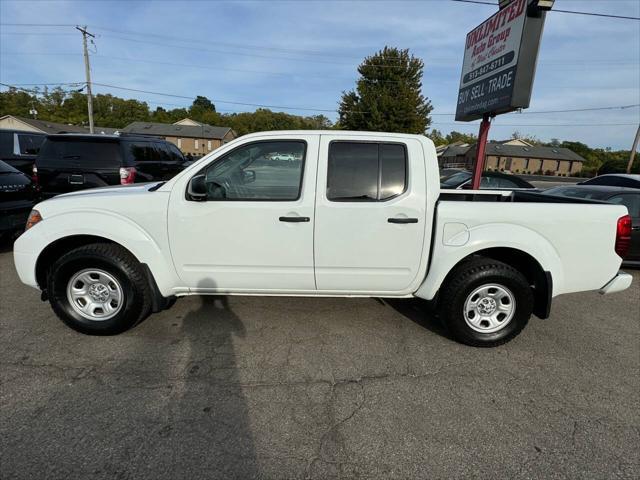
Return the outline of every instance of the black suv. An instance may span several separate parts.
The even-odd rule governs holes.
[[[32,172],[32,168],[37,155],[42,144],[46,137],[46,134],[7,129],[0,129],[0,161],[3,161],[13,167],[30,176]]]
[[[12,235],[16,232],[22,231],[24,227],[34,202],[34,193],[31,180],[28,176],[2,161],[0,161],[0,241],[6,236]]]
[[[61,135],[49,135],[42,146],[33,170],[33,177],[43,198],[48,198],[58,194],[90,188],[146,182],[168,180],[189,165],[178,148],[170,142],[156,138],[130,135],[119,135],[59,134]]]

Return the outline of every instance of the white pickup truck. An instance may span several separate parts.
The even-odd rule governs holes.
[[[14,260],[21,281],[40,290],[58,316],[71,327],[87,334],[115,334],[131,328],[149,314],[171,306],[176,297],[198,294],[311,296],[418,297],[431,302],[455,339],[473,346],[495,346],[512,339],[524,328],[532,313],[543,319],[549,315],[552,296],[588,290],[610,293],[628,289],[633,277],[618,270],[630,239],[631,221],[624,206],[557,198],[522,192],[440,192],[437,157],[432,141],[421,135],[335,131],[282,131],[246,135],[219,148],[167,182],[81,191],[62,195],[37,205],[27,224],[28,229],[14,244]],[[274,153],[295,159],[289,162],[273,161]]]

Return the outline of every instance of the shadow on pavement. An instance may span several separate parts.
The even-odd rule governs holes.
[[[187,466],[194,478],[254,478],[259,476],[253,438],[248,417],[248,410],[242,390],[233,342],[234,337],[244,337],[246,332],[242,322],[229,307],[227,297],[206,295],[199,297],[202,303],[199,309],[189,312],[182,321],[180,332],[174,337],[180,357],[176,359],[182,370],[175,379],[171,379],[172,389],[168,404],[169,421],[160,430],[156,447],[172,460],[168,468],[175,478],[184,474],[179,465]]]
[[[426,301],[418,298],[409,298],[407,299],[384,299],[384,302],[396,311],[408,319],[420,326],[438,335],[448,339],[454,341],[433,310],[428,305]]]

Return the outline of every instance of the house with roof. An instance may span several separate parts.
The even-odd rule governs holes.
[[[38,133],[51,134],[74,133],[89,133],[88,127],[84,126],[79,126],[23,117],[11,115],[5,115],[0,117],[0,128]],[[94,126],[94,133],[99,134],[112,134],[117,133],[117,128]]]
[[[198,122],[187,118],[172,124],[159,123],[155,122],[133,122],[120,130],[124,133],[152,136],[162,138],[173,143],[185,154],[190,154],[196,156],[202,156],[214,150],[224,144],[236,138],[237,134],[229,127],[224,127],[214,126]]]
[[[523,140],[507,140],[509,141],[491,142],[487,143],[485,151],[485,170],[508,172],[518,174],[532,174],[562,176],[574,176],[580,174],[585,159],[568,148],[533,145]],[[440,166],[444,168],[472,168],[476,153],[477,144],[452,144],[443,150],[438,157]]]

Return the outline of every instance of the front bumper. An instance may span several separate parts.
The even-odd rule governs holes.
[[[632,275],[629,274],[622,271],[619,271],[617,275],[610,281],[599,290],[599,294],[607,294],[619,292],[629,288],[631,284],[633,279]]]
[[[0,232],[10,231],[24,229],[26,221],[33,206],[33,202],[7,202],[0,207]]]

